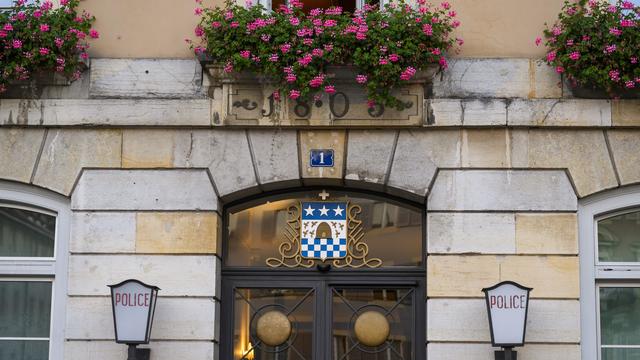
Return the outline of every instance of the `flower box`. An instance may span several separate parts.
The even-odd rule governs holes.
[[[570,89],[572,95],[577,98],[592,99],[608,99],[612,98],[627,99],[640,99],[640,86],[632,89],[616,89],[610,92],[599,86],[590,85],[592,86],[573,84],[569,81],[565,81],[565,88]]]
[[[28,2],[24,0],[17,0],[9,11],[0,12],[0,96],[6,97],[24,93],[28,96],[29,92],[37,94],[43,86],[54,85],[67,85],[73,80],[78,79],[86,68],[88,43],[87,39],[100,37],[98,32],[90,28],[95,18],[86,12],[78,13],[79,0],[61,0],[56,8],[51,0]]]
[[[613,3],[608,1],[587,0],[571,1],[566,0],[556,23],[544,30],[545,44],[547,48],[546,62],[565,78],[566,87],[572,90],[573,96],[588,98],[638,98],[640,86],[640,13],[640,7],[627,0],[617,0]],[[535,40],[537,45],[542,44],[542,37]]]
[[[451,37],[452,31],[460,24],[448,2],[443,2],[440,7],[430,7],[425,0],[418,0],[416,7],[401,1],[386,5],[384,9],[367,5],[351,14],[338,7],[303,11],[303,3],[293,0],[272,12],[267,11],[260,5],[243,7],[228,0],[223,8],[197,8],[195,13],[203,17],[194,32],[202,41],[191,45],[196,54],[209,59],[208,70],[213,85],[222,89],[222,100],[227,105],[218,121],[249,122],[264,121],[296,123],[337,122],[351,125],[381,117],[400,123],[411,120],[416,125],[423,116],[422,104],[426,93],[425,86],[438,68],[443,70],[447,68],[445,53],[457,43],[461,45],[463,41]],[[236,115],[234,108],[240,109]]]

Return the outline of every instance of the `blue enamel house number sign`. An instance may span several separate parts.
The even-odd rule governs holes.
[[[311,149],[310,152],[310,167],[334,167],[334,149]]]

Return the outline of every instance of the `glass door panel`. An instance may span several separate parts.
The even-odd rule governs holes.
[[[414,304],[414,289],[410,288],[332,288],[331,292],[332,302],[332,333],[331,344],[333,360],[410,360],[415,358],[413,352],[414,325],[415,321]]]
[[[233,359],[242,360],[312,360],[314,328],[314,309],[315,289],[236,288],[234,295],[234,314]]]

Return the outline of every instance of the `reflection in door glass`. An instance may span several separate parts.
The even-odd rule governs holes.
[[[234,334],[234,359],[241,360],[311,360],[314,322],[313,317],[314,289],[235,289]]]
[[[414,317],[413,310],[413,289],[333,289],[333,315],[332,360],[407,360],[414,359],[412,342]]]

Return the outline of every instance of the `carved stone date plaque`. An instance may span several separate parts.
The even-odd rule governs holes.
[[[218,65],[205,65],[209,77],[210,93],[214,100],[214,110],[221,121],[220,125],[235,126],[357,126],[370,127],[393,126],[417,127],[426,124],[425,101],[436,69],[420,72],[405,86],[393,92],[402,102],[401,108],[386,108],[380,104],[370,108],[367,104],[366,94],[363,88],[354,82],[355,72],[351,67],[333,67],[327,70],[337,91],[333,94],[322,94],[321,99],[306,101],[289,99],[283,96],[281,101],[275,101],[272,94],[275,89],[268,79],[258,77],[248,73],[224,73]]]

